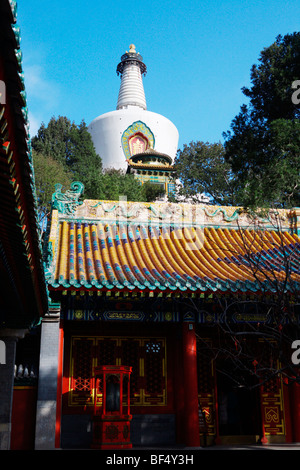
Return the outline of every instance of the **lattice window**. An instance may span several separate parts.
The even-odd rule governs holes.
[[[81,406],[92,405],[94,401],[93,384],[93,371],[95,366],[104,365],[126,365],[132,367],[132,373],[130,377],[130,385],[131,405],[162,405],[166,404],[166,372],[165,339],[137,338],[81,337],[72,337],[70,381],[68,399],[69,406]],[[100,403],[102,399],[102,390],[96,390],[97,399]]]
[[[276,377],[272,377],[274,378],[271,378],[263,384],[263,391],[267,393],[278,393],[279,389],[279,379]]]
[[[280,366],[277,360],[278,354],[278,350],[276,341],[269,340],[267,341],[260,339],[258,344],[260,348],[260,356],[258,359],[259,367],[263,369],[264,368],[268,371],[267,374],[270,374],[272,370],[279,370]],[[266,380],[266,377],[262,375],[263,391],[267,393],[278,393],[280,386],[280,381],[276,375]]]
[[[206,346],[204,351],[201,349],[201,345],[199,342],[197,345],[197,358],[198,380],[198,394],[212,393],[213,388],[214,384],[214,379],[212,371],[212,361],[207,350]]]
[[[116,365],[117,355],[117,350],[116,348],[117,344],[117,340],[107,338],[109,339],[102,339],[98,341],[97,348],[97,365]]]
[[[74,360],[73,372],[74,386],[74,390],[81,391],[91,391],[90,384],[91,386],[90,379],[92,376],[92,342],[89,340],[82,340],[80,341],[76,341],[74,349],[73,362]]]
[[[71,367],[69,403],[71,405],[81,405],[90,403],[92,399],[92,381],[93,359],[93,347],[94,343],[93,339],[87,338],[73,338],[71,352],[72,356]]]
[[[151,341],[146,342],[145,347],[145,375],[146,393],[151,394],[162,394],[164,386],[163,361],[163,357],[164,349],[161,341]]]
[[[146,353],[150,354],[151,353],[160,353],[161,349],[161,342],[150,341],[146,343],[145,347]]]
[[[133,339],[127,339],[121,341],[121,365],[132,366],[132,372],[130,378],[130,388],[131,402],[133,405],[135,396],[139,393],[138,384],[139,372],[139,347],[140,341]]]

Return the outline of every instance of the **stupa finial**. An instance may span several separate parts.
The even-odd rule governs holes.
[[[129,49],[129,53],[136,53],[136,49],[134,44],[130,44]],[[126,53],[128,53],[127,50]]]

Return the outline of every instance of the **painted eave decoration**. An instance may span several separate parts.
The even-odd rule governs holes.
[[[22,55],[20,47],[20,30],[17,24],[17,5],[15,1],[2,0],[0,7],[0,78],[1,82],[0,117],[0,173],[1,177],[0,192],[0,272],[1,276],[0,293],[0,327],[7,328],[11,327],[22,328],[27,328],[39,322],[41,317],[48,311],[48,295],[42,256],[42,250],[39,231],[33,166],[29,130],[28,113],[22,63]]]
[[[236,207],[219,207],[202,204],[198,205],[162,203],[138,203],[123,201],[103,201],[79,200],[84,188],[77,182],[67,197],[56,191],[54,198],[51,227],[48,234],[47,273],[49,289],[76,289],[141,291],[212,292],[255,292],[262,290],[273,292],[274,286],[270,280],[272,275],[284,283],[284,255],[291,253],[291,281],[299,287],[300,239],[291,228],[293,218],[288,211],[279,211],[283,229],[279,232],[274,229],[272,217],[262,218],[259,223],[263,230],[257,228],[257,223],[250,225],[249,218]],[[248,252],[250,248],[253,262],[259,261],[262,273],[254,275]],[[292,287],[287,284],[287,291]]]

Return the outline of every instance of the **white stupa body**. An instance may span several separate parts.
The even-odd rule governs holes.
[[[177,152],[179,135],[176,127],[170,120],[159,114],[147,110],[142,75],[146,73],[146,67],[142,61],[142,57],[135,50],[133,45],[130,45],[130,51],[123,55],[120,63],[117,68],[117,73],[121,74],[121,82],[116,110],[101,115],[92,121],[88,127],[97,153],[101,156],[104,169],[112,168],[127,171],[127,161],[132,155],[132,151],[127,141],[130,136],[139,134],[140,140],[145,139],[145,145],[151,145],[157,151],[170,156],[173,162]]]

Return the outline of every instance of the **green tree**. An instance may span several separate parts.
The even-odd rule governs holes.
[[[149,202],[154,201],[159,198],[162,198],[165,194],[165,190],[158,184],[156,184],[150,181],[145,181],[147,182],[144,182],[142,187],[143,197],[146,202]]]
[[[102,161],[99,155],[97,155],[89,132],[84,121],[82,121],[77,128],[72,127],[71,131],[72,153],[72,157],[69,161],[68,166],[73,175],[73,179],[82,182],[85,187],[85,196],[94,199],[98,198],[98,187],[101,181],[102,175]]]
[[[221,205],[230,205],[235,204],[235,195],[233,189],[233,178],[230,165],[224,160],[224,146],[220,143],[206,143],[198,141],[183,146],[183,149],[178,151],[174,162],[175,170],[175,178],[180,181],[174,197],[175,200],[184,199],[188,199],[197,202],[201,201],[204,195],[208,198],[210,203]]]
[[[90,198],[98,198],[97,192],[102,174],[102,162],[100,157],[96,152],[92,140],[84,120],[78,126],[67,118],[59,116],[57,119],[51,118],[47,127],[43,123],[38,131],[37,136],[32,139],[32,146],[35,151],[50,157],[60,163],[71,176],[73,181],[81,181],[85,187],[85,197]]]
[[[253,65],[250,76],[252,87],[243,89],[244,95],[249,98],[249,104],[241,106],[240,112],[232,121],[230,131],[224,133],[225,143],[225,160],[231,165],[235,178],[235,189],[242,204],[247,207],[267,207],[273,205],[288,207],[300,204],[299,178],[300,174],[300,108],[292,98],[294,91],[293,85],[300,76],[300,32],[283,36],[278,36],[273,44],[261,52],[258,65]]]
[[[148,182],[141,185],[133,175],[123,173],[122,170],[111,169],[104,172],[101,178],[100,185],[98,188],[98,199],[111,200],[119,200],[119,197],[125,196],[128,201],[150,202],[161,196],[162,192],[155,184]]]
[[[39,222],[42,228],[45,228],[47,216],[51,210],[51,199],[56,183],[62,184],[64,190],[69,189],[72,179],[72,175],[66,171],[62,163],[58,162],[50,156],[46,156],[43,154],[33,150],[33,159],[35,178],[35,182],[37,201]]]
[[[143,196],[142,187],[134,177],[133,175],[124,174],[121,170],[110,169],[105,171],[102,175],[100,185],[98,188],[98,199],[111,200],[119,200],[119,197],[125,196],[128,201],[144,201]]]
[[[43,122],[38,131],[36,136],[32,138],[32,146],[34,150],[45,155],[49,155],[56,160],[66,166],[69,166],[71,159],[71,143],[70,136],[72,128],[76,128],[75,124],[65,117],[59,116],[58,118],[52,117],[49,122],[47,128]]]

